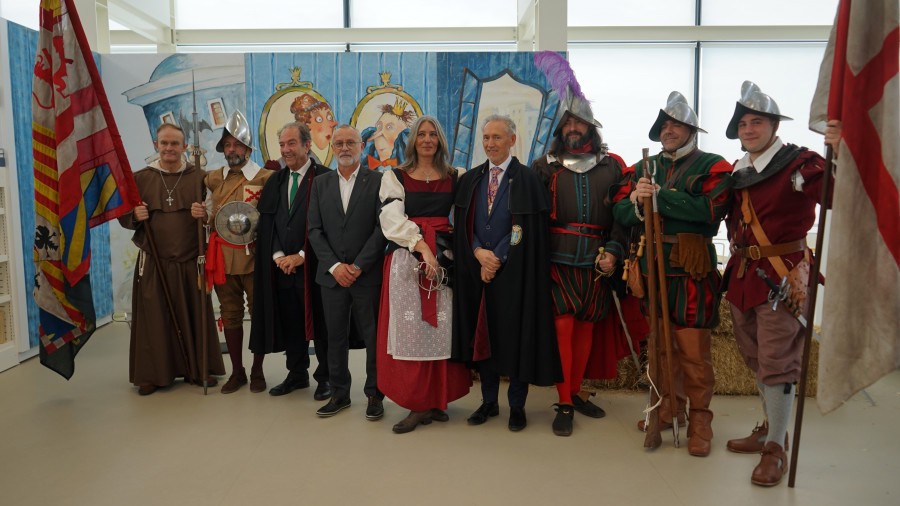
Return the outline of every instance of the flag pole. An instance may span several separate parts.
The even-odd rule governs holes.
[[[822,192],[813,265],[809,283],[810,289],[808,300],[808,325],[806,326],[802,358],[801,373],[798,388],[799,392],[792,445],[793,449],[790,460],[788,487],[793,488],[795,483],[801,433],[809,369],[810,351],[822,259],[824,255],[823,245],[825,233],[826,217],[834,171],[834,154],[833,147],[829,144],[826,149],[826,164],[822,188]]]

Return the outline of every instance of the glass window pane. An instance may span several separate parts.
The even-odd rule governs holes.
[[[0,1],[0,17],[23,26],[36,30],[39,28],[39,2],[27,2],[8,0]]]
[[[700,125],[710,133],[701,137],[701,145],[704,150],[720,154],[731,162],[743,156],[739,141],[725,138],[725,129],[733,114],[743,81],[751,80],[776,101],[782,114],[791,117],[794,121],[782,121],[777,133],[783,141],[807,147],[818,152],[823,153],[823,137],[808,128],[809,110],[818,77],[818,72],[825,48],[825,43],[767,44],[708,44],[703,45],[701,55],[701,76]]]
[[[756,0],[752,3],[738,2],[731,0],[703,0],[701,14],[701,25],[832,25],[835,17],[838,0]]]
[[[660,149],[660,145],[649,140],[648,132],[671,91],[678,90],[693,102],[694,72],[694,44],[606,44],[589,46],[569,45],[569,58],[583,92],[591,102],[595,118],[603,124],[603,137],[611,152],[618,154],[630,165],[636,162],[641,156],[641,149],[648,146],[653,153]]]
[[[567,17],[569,26],[628,26],[695,25],[695,0],[643,0],[636,2],[629,2],[618,0],[568,0]]]
[[[254,29],[277,28],[343,28],[343,2],[339,1],[310,2],[306,1],[285,2],[281,0],[176,0],[176,29]]]
[[[451,3],[441,4],[424,3],[420,0],[380,0],[376,2],[364,1],[351,1],[350,25],[355,28],[416,27],[472,27],[495,26],[517,26],[517,0],[455,0]]]

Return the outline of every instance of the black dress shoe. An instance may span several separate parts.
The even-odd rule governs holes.
[[[317,410],[316,414],[320,417],[330,417],[335,415],[344,409],[350,406],[351,402],[349,397],[346,397],[339,399],[332,397],[327,404]]]
[[[508,425],[509,430],[515,432],[520,431],[526,427],[527,423],[525,412],[523,407],[510,407],[510,415]]]
[[[497,402],[483,402],[479,408],[467,419],[468,425],[479,425],[485,423],[489,417],[494,417],[499,415],[499,407]]]
[[[574,409],[572,405],[564,404],[555,404],[557,413],[552,425],[553,434],[560,436],[570,436],[573,431],[573,427]]]
[[[375,396],[368,396],[368,403],[365,416],[367,420],[371,421],[375,421],[379,420],[383,417],[384,413],[383,404],[382,400]]]
[[[289,374],[287,378],[280,384],[269,390],[269,394],[273,396],[279,396],[287,394],[295,390],[300,389],[308,388],[310,385],[308,378],[305,378]]]
[[[332,389],[330,384],[327,380],[319,383],[314,393],[314,399],[318,401],[326,400],[330,398],[332,394]]]
[[[573,405],[575,410],[584,415],[594,418],[603,418],[606,414],[604,410],[590,401],[591,400],[582,400],[578,394],[572,396]]]

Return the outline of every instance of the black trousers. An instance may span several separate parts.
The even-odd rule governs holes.
[[[351,320],[353,321],[359,336],[365,342],[366,358],[366,378],[363,390],[367,396],[385,397],[377,390],[376,361],[376,345],[378,312],[381,286],[359,286],[354,284],[347,288],[338,286],[334,288],[322,287],[322,297],[325,308],[325,320],[328,334],[327,359],[329,375],[334,397],[341,398],[350,396],[351,376],[349,369],[349,341]]]
[[[303,284],[299,283],[294,287],[277,289],[277,302],[279,306],[279,313],[286,319],[282,322],[282,332],[286,339],[286,366],[292,378],[298,376],[308,379],[308,369],[310,365],[309,346],[302,317],[298,319],[297,315],[303,315],[304,301]],[[327,339],[323,337],[314,339],[315,351],[318,363],[317,367],[313,374],[314,379],[320,383],[329,380],[327,357]]]

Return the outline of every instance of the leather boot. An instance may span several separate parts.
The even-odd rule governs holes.
[[[678,329],[673,333],[678,345],[679,360],[684,376],[684,389],[689,401],[689,426],[687,432],[689,439],[688,450],[691,455],[700,456],[705,456],[709,454],[713,433],[711,427],[711,422],[713,415],[709,408],[713,393],[715,382],[711,358],[711,348],[710,331],[706,329],[689,329]]]
[[[713,417],[713,413],[708,410],[695,410],[691,409],[690,413],[688,433],[689,440],[688,445],[689,454],[696,456],[706,456],[710,453],[713,434],[711,427],[711,421]]]
[[[765,444],[760,462],[753,471],[751,481],[754,484],[764,486],[773,486],[778,484],[786,473],[788,465],[785,452],[780,445],[774,442],[769,442]]]
[[[233,371],[232,374],[227,381],[221,388],[221,393],[228,394],[235,392],[242,386],[248,383],[247,375],[244,369],[242,368]]]

